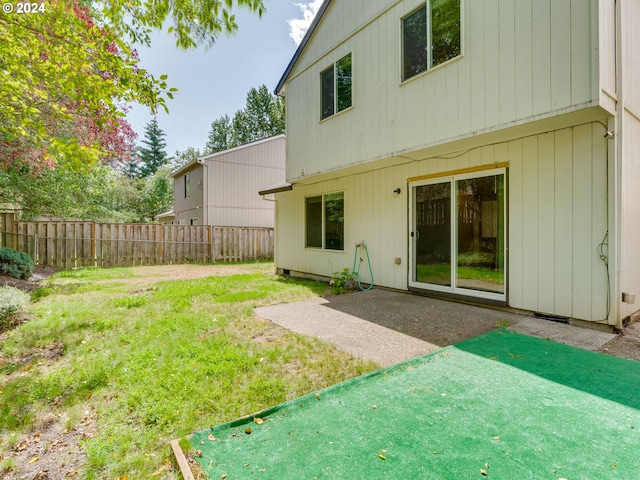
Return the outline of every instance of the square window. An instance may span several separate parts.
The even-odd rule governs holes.
[[[320,248],[328,250],[336,250],[340,251],[344,250],[344,192],[338,192],[319,196],[309,197],[305,198],[306,222],[306,248]]]
[[[406,17],[402,21],[402,77],[403,81],[460,55],[461,51],[461,19],[460,0],[430,0],[423,6]]]
[[[328,69],[321,72],[321,119],[327,118],[352,106],[352,55],[350,53],[338,61]]]

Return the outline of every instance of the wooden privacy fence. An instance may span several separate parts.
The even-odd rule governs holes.
[[[0,246],[6,246],[29,254],[38,265],[67,268],[94,266],[103,267],[195,263],[227,262],[268,259],[273,258],[274,244],[273,228],[195,226],[147,224],[100,224],[92,222],[49,222],[45,221],[31,222],[16,221],[13,214],[0,213]]]

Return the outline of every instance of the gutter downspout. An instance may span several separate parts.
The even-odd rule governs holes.
[[[615,63],[616,75],[616,116],[611,121],[615,137],[610,146],[610,159],[609,171],[611,192],[610,219],[611,224],[609,231],[614,233],[612,240],[614,247],[614,263],[613,267],[614,277],[613,287],[611,293],[612,311],[610,315],[609,322],[615,321],[615,327],[619,330],[623,330],[623,321],[621,308],[622,282],[621,266],[622,250],[622,175],[623,129],[624,102],[623,81],[623,60],[622,11],[621,0],[615,0],[615,25],[616,59]]]
[[[203,194],[202,204],[203,208],[203,225],[209,225],[209,206],[208,169],[208,165],[205,161],[198,159],[197,163],[203,166],[203,178],[202,182]]]

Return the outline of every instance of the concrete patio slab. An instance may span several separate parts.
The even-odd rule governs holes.
[[[257,315],[298,333],[322,339],[357,357],[375,362],[382,366],[388,366],[497,329],[506,327],[513,331],[551,340],[589,350],[597,350],[615,338],[616,334],[572,326],[497,309],[482,307],[378,288],[365,292],[360,292],[254,309]]]

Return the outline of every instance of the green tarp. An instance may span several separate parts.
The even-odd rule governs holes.
[[[640,479],[640,363],[603,355],[501,329],[279,405],[255,415],[198,432],[191,437],[193,448],[201,453],[198,462],[210,479],[453,479],[583,479]]]

